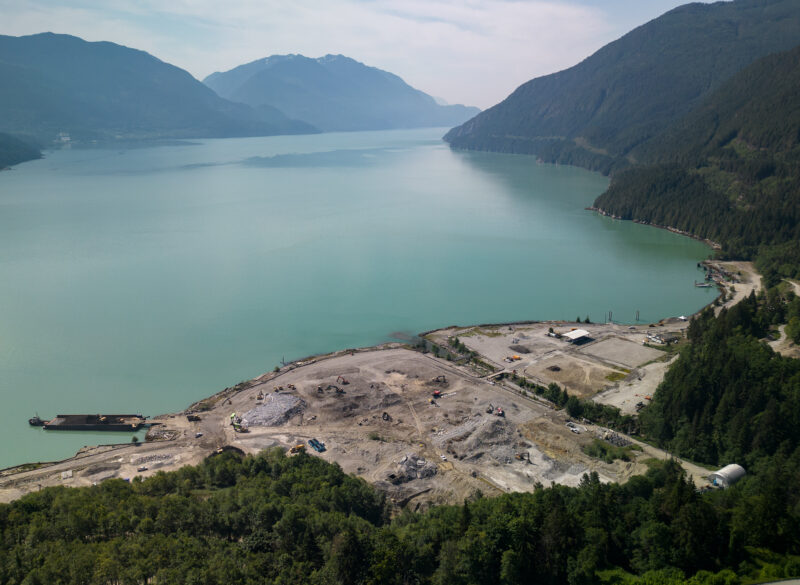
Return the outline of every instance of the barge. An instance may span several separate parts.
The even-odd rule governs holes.
[[[135,432],[146,424],[146,417],[140,414],[60,414],[51,420],[44,422],[42,426],[47,430],[105,431]]]

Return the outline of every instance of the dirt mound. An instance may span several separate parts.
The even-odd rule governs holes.
[[[300,414],[305,410],[306,404],[303,400],[295,396],[287,394],[271,394],[264,403],[246,412],[242,417],[243,423],[249,426],[277,426],[283,424],[295,415]]]

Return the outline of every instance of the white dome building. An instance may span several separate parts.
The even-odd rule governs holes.
[[[714,485],[718,487],[725,488],[729,487],[745,476],[746,473],[744,468],[737,464],[729,464],[708,476],[709,481]]]

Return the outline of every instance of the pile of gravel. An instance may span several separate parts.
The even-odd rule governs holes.
[[[462,453],[465,459],[472,461],[480,460],[483,456],[488,456],[500,463],[510,463],[514,461],[516,439],[512,427],[504,418],[497,417],[486,418],[466,437],[461,441],[455,442],[453,446],[457,452]]]
[[[296,415],[301,413],[305,410],[306,404],[303,400],[295,396],[288,394],[271,394],[266,398],[264,403],[244,413],[242,417],[243,423],[247,426],[277,426],[283,424]]]

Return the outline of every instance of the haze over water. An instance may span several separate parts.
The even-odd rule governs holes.
[[[633,322],[637,309],[643,322],[693,312],[712,300],[716,291],[695,288],[696,262],[709,254],[701,243],[660,230],[601,217],[584,209],[607,187],[607,178],[581,169],[535,164],[533,157],[454,152],[439,139],[444,129],[219,140],[127,150],[62,150],[0,174],[0,437],[0,466],[67,457],[83,445],[130,440],[130,435],[45,432],[26,423],[36,411],[44,418],[60,413],[139,412],[149,415],[180,410],[204,396],[272,369],[280,360],[387,341],[397,332],[414,333],[453,324],[604,317],[611,310],[615,321]]]

